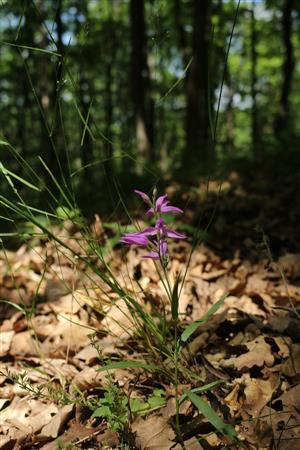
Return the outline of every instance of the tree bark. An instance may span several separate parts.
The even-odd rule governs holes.
[[[144,14],[144,0],[130,0],[130,7],[131,33],[131,46],[132,50],[131,63],[131,73],[132,95],[134,108],[136,136],[137,147],[139,158],[142,164],[148,158],[153,159],[153,144],[150,130],[151,126],[148,119],[149,115],[149,109],[148,104],[150,100],[146,97],[149,93],[149,69],[147,61],[147,52],[146,29]]]
[[[293,23],[292,14],[294,4],[294,0],[284,0],[282,15],[282,34],[284,53],[284,58],[282,68],[282,81],[281,94],[278,111],[274,123],[274,133],[278,140],[281,140],[286,134],[290,113],[289,95],[291,90],[294,68],[295,64],[292,40],[292,27]]]
[[[210,36],[211,20],[211,0],[193,0],[193,14],[194,20],[192,42],[192,53],[193,59],[191,64],[187,73],[186,86],[186,97],[187,101],[186,120],[186,144],[187,148],[185,158],[186,162],[193,168],[201,166],[203,168],[209,168],[214,160],[214,155],[211,143],[209,128],[209,109],[214,106],[210,104],[209,77],[209,57],[208,52]]]
[[[78,68],[78,95],[80,110],[84,120],[88,120],[91,97],[90,93],[92,89],[91,83],[87,75],[86,62],[84,51],[80,47],[77,57],[80,61]],[[92,168],[86,167],[94,160],[93,142],[89,132],[86,130],[80,151],[81,166],[86,168],[82,172],[83,181],[86,187],[94,182],[94,172]],[[87,6],[85,1],[81,0],[77,0],[75,4],[76,8],[76,15],[75,26],[76,34],[79,36],[82,26],[78,16],[83,15],[87,19]],[[85,129],[85,125],[79,117],[79,125],[82,137]],[[88,125],[90,126],[90,121],[88,121]]]
[[[256,28],[255,7],[255,2],[256,1],[252,0],[252,8],[250,12],[251,18],[251,40],[250,38],[251,46],[251,96],[252,100],[251,121],[252,150],[255,156],[258,152],[258,143],[259,139],[258,122],[258,116],[257,101],[257,75],[256,71],[257,65],[257,49],[256,51],[257,43],[257,32]]]

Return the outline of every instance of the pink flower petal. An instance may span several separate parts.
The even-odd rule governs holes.
[[[120,242],[130,245],[147,246],[148,244],[148,240],[146,236],[140,235],[136,235],[132,234],[132,235],[127,234],[129,235],[125,235],[121,238]]]
[[[169,205],[171,206],[162,206],[160,210],[161,213],[166,213],[170,212],[179,213],[183,213],[183,210],[179,209],[181,208],[176,207]]]
[[[165,228],[164,232],[167,237],[178,239],[185,239],[186,237],[186,235],[175,231],[173,231],[167,228]]]
[[[165,196],[160,196],[156,201],[156,208],[159,213],[162,206],[167,204],[168,203],[167,196],[168,195],[163,195]]]
[[[149,204],[150,203],[151,205],[151,201],[148,195],[145,193],[141,191],[135,189],[134,192],[142,198],[145,202]]]
[[[153,251],[151,252],[150,252],[147,254],[141,257],[144,259],[153,259],[157,260],[160,259],[158,252]]]
[[[154,208],[150,208],[146,213],[147,216],[151,216],[154,215]]]

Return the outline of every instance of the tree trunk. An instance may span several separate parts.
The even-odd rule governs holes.
[[[209,64],[208,51],[210,38],[211,14],[211,0],[193,0],[193,14],[194,20],[192,42],[192,53],[193,59],[191,64],[187,73],[186,86],[187,109],[186,114],[186,141],[187,149],[185,157],[185,162],[192,168],[201,167],[208,170],[214,159],[214,155],[211,143],[209,127],[209,108],[214,107],[210,103],[209,80]]]
[[[84,55],[84,50],[80,49],[77,57],[80,61],[78,68],[78,96],[81,114],[84,120],[88,120],[89,127],[91,123],[89,119],[89,111],[91,99],[90,93],[92,88],[90,81],[86,75],[87,71],[86,66],[86,59]],[[85,129],[85,125],[80,117],[79,119],[78,117],[81,137],[85,131],[83,142],[82,142],[80,150],[80,154],[81,166],[86,168],[82,171],[83,182],[86,187],[93,184],[95,182],[94,177],[94,172],[93,168],[88,167],[92,162],[94,158],[93,142],[89,132]],[[75,27],[76,35],[79,35],[82,27],[79,17],[81,14],[87,19],[87,6],[85,1],[81,0],[76,0],[76,14]]]
[[[148,100],[147,96],[149,89],[149,69],[147,61],[147,48],[145,24],[144,13],[144,0],[130,0],[131,37],[132,55],[131,64],[131,72],[132,96],[134,107],[137,148],[141,166],[147,158],[153,159],[153,147],[152,137],[150,131],[150,124],[148,119],[149,115]],[[137,172],[141,172],[142,167],[140,166]]]
[[[257,75],[256,71],[257,63],[257,53],[256,49],[257,43],[257,32],[256,28],[255,7],[255,0],[252,0],[252,8],[250,12],[251,16],[251,40],[250,38],[251,46],[251,96],[252,100],[251,123],[252,149],[254,156],[258,151],[258,142],[259,138],[258,125],[258,120],[257,113],[258,115],[257,104]]]
[[[109,5],[108,34],[107,38],[109,43],[108,52],[106,56],[104,69],[105,75],[105,95],[104,99],[105,109],[105,133],[108,140],[105,142],[106,152],[105,156],[110,159],[104,164],[107,175],[110,174],[114,170],[113,149],[112,140],[113,142],[113,127],[112,127],[114,115],[114,108],[113,89],[112,89],[114,82],[114,69],[117,50],[117,46],[116,31],[114,21],[114,5],[112,1]]]
[[[287,131],[290,112],[289,97],[291,89],[295,62],[294,59],[294,54],[292,42],[292,14],[294,2],[293,0],[284,0],[282,16],[282,33],[284,52],[284,59],[282,67],[282,81],[281,94],[278,111],[274,123],[274,133],[278,140],[282,140],[286,134]]]
[[[228,91],[228,101],[226,107],[226,121],[227,127],[226,146],[230,154],[233,154],[234,146],[235,135],[234,116],[234,107],[233,103],[234,97],[234,90],[232,86],[231,77],[228,65],[226,65],[225,72],[225,81]]]
[[[57,39],[56,44],[57,50],[61,57],[58,61],[55,70],[53,82],[54,84],[52,92],[52,101],[54,117],[53,128],[55,127],[55,140],[57,155],[56,153],[57,164],[60,170],[60,178],[62,178],[66,185],[68,176],[69,169],[67,153],[67,148],[65,148],[65,144],[62,112],[61,109],[61,92],[63,80],[63,69],[65,49],[63,42],[63,25],[62,21],[63,5],[63,0],[57,0],[55,19]]]

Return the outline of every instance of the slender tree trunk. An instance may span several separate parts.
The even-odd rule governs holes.
[[[56,42],[57,50],[61,57],[58,61],[55,70],[53,82],[54,84],[51,96],[53,112],[54,116],[53,121],[53,129],[55,129],[55,139],[57,155],[56,156],[57,160],[56,162],[61,172],[60,177],[67,183],[69,169],[68,165],[67,148],[65,148],[64,130],[62,120],[63,120],[61,106],[61,92],[63,81],[63,69],[65,49],[63,42],[63,25],[62,21],[63,5],[63,0],[57,0],[56,7],[55,21],[56,27],[56,33],[57,37]]]
[[[291,89],[294,69],[295,64],[293,47],[292,42],[292,27],[293,23],[292,14],[294,4],[294,0],[284,0],[282,15],[282,33],[284,52],[284,58],[282,68],[282,81],[281,94],[278,111],[274,123],[274,134],[280,141],[285,135],[287,130],[290,113],[289,97]]]
[[[22,87],[23,107],[18,109],[18,131],[22,152],[22,156],[26,159],[30,156],[35,149],[32,149],[32,144],[31,135],[28,131],[32,132],[32,125],[35,121],[34,108],[34,104],[31,91],[28,80],[24,69],[20,74],[20,84]],[[21,40],[18,39],[18,43],[34,47],[34,32],[32,24],[32,12],[29,4],[25,4],[24,13],[24,22],[23,31],[21,35]],[[25,58],[25,65],[27,62]],[[21,166],[19,170],[22,170]]]
[[[80,51],[77,57],[80,61],[78,68],[78,95],[80,107],[80,111],[85,121],[88,120],[88,116],[91,98],[90,95],[91,88],[89,79],[86,75],[86,60],[82,50],[80,49]],[[86,167],[92,162],[94,157],[93,150],[93,142],[89,132],[87,130],[84,135],[84,139],[80,148],[80,158],[82,167]],[[85,1],[81,0],[77,0],[76,3],[76,10],[77,8],[75,26],[76,34],[79,35],[82,25],[79,19],[80,14],[87,18],[87,6]],[[87,168],[83,170],[83,181],[86,186],[93,184],[94,180],[93,178],[94,172],[92,169]],[[83,134],[85,129],[85,125],[80,118],[78,118],[81,137]],[[89,121],[87,125],[91,125]]]
[[[147,98],[149,85],[149,69],[147,61],[147,48],[144,13],[144,0],[130,0],[130,7],[131,31],[131,44],[132,48],[131,69],[132,97],[134,106],[135,120],[136,137],[138,153],[142,164],[147,159],[153,157],[153,143],[151,137],[149,119],[149,109],[148,107],[149,99]],[[141,171],[141,166],[137,171]]]
[[[235,134],[234,119],[234,109],[233,105],[234,91],[232,87],[231,78],[231,77],[228,65],[227,65],[225,69],[225,81],[228,91],[228,101],[226,107],[226,112],[227,134],[227,138],[226,143],[228,150],[231,154],[233,153],[234,145]]]
[[[59,172],[56,157],[54,143],[51,132],[51,126],[53,119],[53,91],[51,92],[54,86],[52,82],[53,74],[51,63],[48,55],[42,56],[38,59],[39,69],[39,86],[41,111],[40,118],[40,150],[39,154],[45,162],[49,170],[54,176],[55,178],[59,179]],[[49,36],[48,37],[44,22],[46,18],[46,14],[42,0],[39,0],[36,4],[37,17],[38,23],[39,41],[34,45],[43,49],[47,49]],[[57,191],[51,177],[46,171],[45,173],[45,182],[47,187],[52,191]]]
[[[257,32],[256,28],[255,7],[255,2],[256,1],[252,0],[252,8],[250,12],[251,16],[251,40],[250,38],[251,46],[251,96],[252,100],[251,123],[252,149],[254,156],[258,151],[259,132],[258,127],[258,120],[257,97],[257,75],[256,71],[257,65],[257,49],[256,51],[257,43]]]
[[[208,52],[211,29],[211,0],[193,0],[193,15],[194,19],[192,43],[193,60],[187,73],[186,86],[187,109],[186,114],[186,142],[187,148],[185,156],[185,162],[193,168],[201,167],[204,168],[209,168],[214,159],[213,148],[212,150],[209,128],[209,110],[213,105],[210,104],[209,79],[209,58]]]
[[[113,137],[113,130],[112,126],[113,122],[114,107],[113,102],[113,91],[112,89],[114,81],[114,68],[117,48],[116,35],[115,25],[113,20],[114,16],[114,4],[110,2],[109,7],[109,15],[108,32],[109,46],[108,53],[106,57],[105,69],[105,134],[109,141],[106,142],[106,155],[109,159],[107,163],[105,164],[106,168],[106,173],[110,173],[114,170],[113,157],[113,147],[112,143]]]
[[[179,47],[181,51],[184,66],[186,66],[188,62],[188,49],[186,32],[185,32],[182,13],[181,5],[181,0],[175,0],[174,3],[174,13],[175,23],[177,30],[177,34]]]

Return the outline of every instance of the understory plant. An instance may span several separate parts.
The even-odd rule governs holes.
[[[55,210],[50,212],[45,210],[33,208],[25,202],[15,184],[15,180],[11,173],[2,169],[2,174],[6,178],[16,197],[16,202],[0,196],[0,204],[7,212],[9,217],[17,217],[34,226],[33,237],[50,240],[63,255],[73,259],[74,267],[80,262],[89,268],[102,282],[97,286],[110,302],[108,294],[101,288],[101,283],[109,287],[116,297],[126,304],[136,335],[142,342],[147,354],[144,360],[104,360],[100,371],[108,371],[115,368],[140,368],[155,374],[160,378],[173,384],[176,404],[175,425],[178,440],[184,448],[180,424],[179,407],[186,399],[190,400],[202,415],[206,417],[219,433],[227,435],[233,442],[239,442],[235,429],[231,425],[225,424],[211,406],[200,395],[218,386],[222,381],[217,380],[205,386],[202,379],[190,369],[186,363],[183,349],[195,331],[213,315],[223,303],[225,298],[221,299],[212,306],[205,316],[183,329],[179,316],[179,300],[185,279],[186,271],[177,275],[175,279],[171,279],[169,272],[171,257],[168,244],[171,239],[182,240],[187,239],[186,235],[171,228],[166,222],[166,214],[172,213],[176,215],[182,214],[183,210],[170,204],[167,195],[158,196],[155,188],[151,196],[139,190],[134,190],[147,206],[146,216],[149,221],[149,227],[122,234],[120,242],[129,246],[137,246],[145,249],[142,259],[152,260],[161,281],[169,302],[169,308],[161,314],[158,310],[156,316],[146,310],[137,297],[138,293],[133,293],[121,285],[109,264],[102,245],[94,239],[77,206],[59,184],[52,174],[51,175],[67,205],[64,209],[68,221],[72,222],[80,232],[81,238],[76,238],[77,247],[74,247],[53,228],[53,221],[58,221],[63,225],[65,218]],[[99,402],[94,402],[96,414],[104,417],[121,428],[124,423],[124,410],[119,422],[115,416],[116,412],[112,405],[112,391],[108,391]],[[27,182],[22,178],[17,182],[38,190],[39,175],[33,172],[33,179],[36,175],[36,184]],[[179,383],[192,384],[192,388],[179,392]],[[132,403],[123,401],[122,410],[128,406],[128,418]],[[244,448],[241,442],[239,447]],[[27,233],[26,238],[30,237]]]
[[[224,302],[224,297],[215,303],[205,316],[183,329],[179,316],[179,300],[185,279],[186,272],[177,275],[175,279],[171,279],[169,272],[171,256],[168,244],[171,239],[182,240],[187,239],[186,235],[171,228],[166,219],[166,214],[172,213],[178,215],[184,213],[179,207],[170,204],[167,195],[158,196],[155,188],[151,196],[137,189],[135,193],[142,198],[148,208],[146,214],[150,224],[146,228],[125,233],[118,239],[125,245],[142,247],[146,250],[141,259],[152,260],[163,286],[169,301],[169,311],[158,312],[156,316],[146,310],[138,298],[139,293],[132,292],[122,285],[112,269],[107,259],[104,246],[94,238],[92,231],[86,223],[72,197],[59,183],[44,163],[42,163],[57,187],[59,198],[52,192],[50,193],[56,204],[56,209],[49,211],[30,206],[24,199],[17,185],[39,191],[40,175],[34,171],[30,172],[30,182],[20,177],[16,180],[12,173],[2,167],[1,172],[15,196],[15,201],[0,195],[0,204],[10,220],[17,218],[15,235],[21,236],[18,226],[20,220],[32,225],[32,232],[27,231],[23,238],[30,244],[32,238],[52,241],[57,252],[69,259],[76,268],[79,263],[87,267],[86,277],[90,277],[89,273],[94,272],[93,281],[98,278],[101,283],[95,285],[110,302],[110,297],[101,285],[105,284],[116,296],[115,304],[118,305],[118,299],[125,303],[137,337],[143,342],[143,348],[148,351],[143,360],[104,360],[100,370],[105,371],[116,368],[140,368],[157,375],[159,379],[170,382],[174,387],[176,407],[175,424],[178,439],[184,449],[181,434],[179,409],[183,401],[190,400],[202,415],[206,417],[219,433],[227,435],[233,442],[239,442],[235,429],[231,425],[225,424],[211,406],[200,395],[218,386],[222,381],[217,380],[205,386],[202,379],[190,369],[186,363],[183,349],[195,331],[211,317]],[[76,236],[76,246],[72,246],[54,227],[54,223],[60,223],[63,228],[66,219],[74,225],[81,237]],[[105,414],[111,418],[111,398],[107,393],[100,402],[95,402],[95,411],[98,407],[98,414]],[[191,389],[179,392],[179,383],[192,385]],[[64,199],[64,216],[57,211],[62,199]],[[120,424],[124,423],[124,413]],[[238,444],[243,448],[243,443]],[[7,144],[12,151],[12,147]]]
[[[151,197],[139,190],[134,191],[149,206],[145,216],[154,222],[154,224],[136,232],[126,233],[121,237],[121,242],[130,246],[144,247],[147,251],[141,258],[153,260],[155,267],[163,286],[168,299],[171,312],[173,331],[173,342],[171,354],[174,370],[174,376],[170,378],[174,385],[176,409],[175,420],[175,427],[178,439],[185,448],[181,433],[179,417],[179,409],[184,400],[189,399],[194,405],[215,427],[220,432],[227,435],[234,442],[239,441],[238,437],[234,428],[230,425],[225,424],[207,402],[197,395],[200,393],[207,391],[217,386],[220,382],[219,380],[202,387],[184,391],[181,398],[179,394],[180,368],[186,377],[186,372],[180,362],[181,350],[192,334],[212,316],[224,302],[226,295],[215,303],[203,318],[191,324],[179,335],[179,300],[181,291],[183,286],[179,287],[182,280],[184,282],[186,272],[182,277],[179,273],[175,280],[171,281],[168,269],[170,261],[170,255],[168,249],[168,239],[186,239],[186,235],[167,227],[164,217],[166,213],[182,214],[183,210],[170,204],[167,195],[157,196],[157,190],[155,188]],[[244,448],[244,444],[240,442],[241,448]],[[165,322],[164,327],[169,326]],[[157,336],[161,332],[157,330]]]

